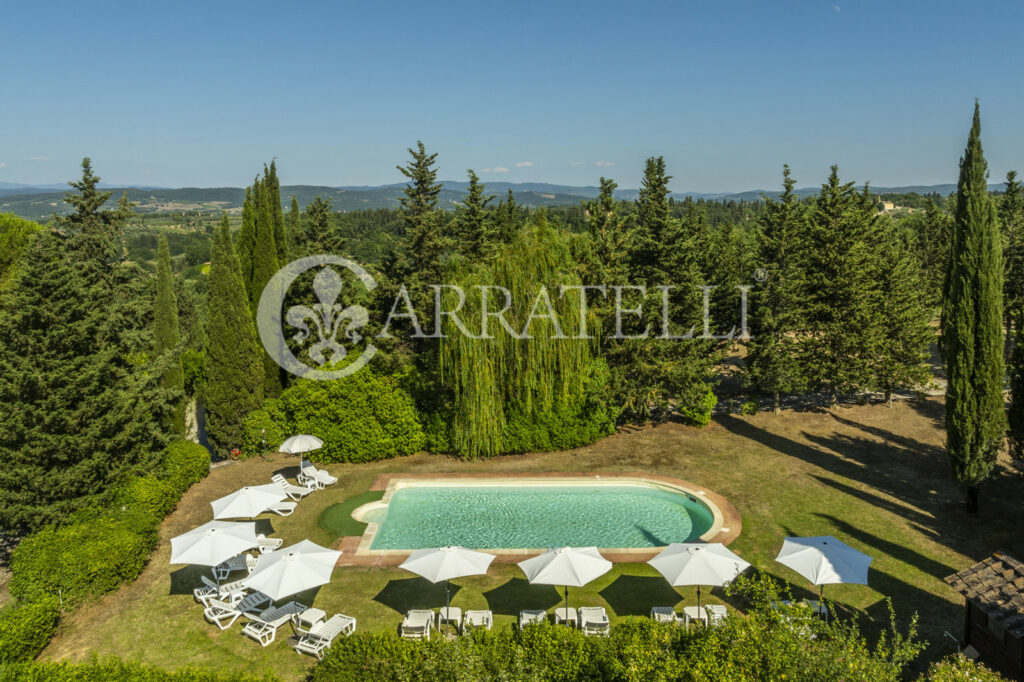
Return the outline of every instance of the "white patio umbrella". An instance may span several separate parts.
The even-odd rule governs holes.
[[[821,536],[817,537],[787,537],[775,561],[791,568],[814,584],[821,586],[820,594],[825,584],[842,583],[867,584],[869,566],[874,558],[853,548],[832,536]]]
[[[612,563],[600,555],[596,547],[563,547],[549,550],[541,555],[519,562],[518,566],[522,569],[531,584],[560,585],[565,587],[565,602],[568,609],[569,586],[581,587],[612,569]]]
[[[457,577],[485,574],[495,557],[490,554],[469,549],[459,546],[444,546],[446,547],[421,549],[414,552],[399,566],[434,583],[445,580],[446,608],[450,607],[450,580]]]
[[[211,502],[215,519],[236,518],[254,518],[272,506],[284,500],[287,496],[282,487],[277,484],[268,484],[258,486],[244,487],[226,496]]]
[[[275,601],[299,592],[317,587],[329,582],[334,568],[342,553],[318,545],[308,540],[304,540],[294,545],[262,555],[258,558],[252,573],[242,581],[245,587],[261,592]]]
[[[296,454],[304,453],[321,448],[323,444],[322,440],[312,435],[300,434],[301,435],[292,436],[287,439],[279,446],[278,450],[283,453]]]
[[[257,546],[255,522],[227,522],[214,520],[170,540],[172,551],[170,564],[193,564],[209,566],[215,566],[228,559]]]
[[[697,608],[700,609],[700,589],[702,585],[721,586],[733,580],[740,573],[751,565],[720,543],[672,543],[655,557],[647,562],[662,574],[672,586],[697,585]]]

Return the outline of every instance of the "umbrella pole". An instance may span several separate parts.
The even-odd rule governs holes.
[[[698,616],[699,618],[700,610],[700,606],[701,590],[700,585],[697,585],[697,604]]]
[[[568,605],[569,603],[568,599],[569,595],[569,588],[567,584],[565,587],[565,611],[564,616],[567,623],[569,620],[569,609]]]
[[[446,580],[446,585],[445,589],[446,593],[446,604],[445,615],[446,623],[450,616],[450,580]]]

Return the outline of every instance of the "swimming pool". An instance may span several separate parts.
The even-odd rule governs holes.
[[[543,549],[565,545],[625,549],[647,549],[677,542],[694,541],[719,532],[721,516],[713,505],[701,497],[704,493],[638,479],[601,481],[594,478],[579,480],[535,479],[392,481],[383,499],[355,510],[353,516],[369,524],[360,548],[374,553],[453,545],[477,549]]]

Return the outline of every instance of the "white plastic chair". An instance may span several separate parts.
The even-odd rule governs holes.
[[[579,626],[585,635],[605,635],[609,634],[610,628],[610,622],[604,607],[581,607],[578,609],[579,619]]]
[[[400,627],[400,633],[403,638],[416,639],[430,639],[430,633],[433,626],[434,614],[433,610],[409,610],[403,620]]]
[[[493,613],[489,610],[467,610],[463,617],[462,628],[462,632],[466,633],[474,629],[481,628],[489,630],[493,627]]]
[[[293,485],[286,480],[282,474],[274,474],[270,480],[279,485],[291,500],[298,501],[310,493],[314,492],[315,488]]]
[[[278,629],[291,620],[294,615],[306,611],[307,607],[294,601],[282,606],[268,609],[258,614],[245,614],[249,621],[243,628],[243,635],[250,637],[265,647],[274,641]]]
[[[256,612],[271,601],[269,597],[258,592],[254,592],[241,600],[236,605],[216,599],[210,599],[204,611],[204,616],[208,622],[216,625],[219,629],[224,630],[231,626],[237,619],[243,615]]]

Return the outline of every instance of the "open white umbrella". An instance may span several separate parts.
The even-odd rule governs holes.
[[[299,592],[318,587],[329,582],[334,568],[342,553],[318,545],[308,540],[304,540],[294,545],[262,555],[258,558],[252,573],[242,581],[245,587],[263,593],[275,601]]]
[[[821,593],[825,584],[844,583],[867,584],[869,566],[874,558],[853,548],[832,536],[821,536],[817,537],[787,537],[775,561],[791,568],[814,584],[821,586]]]
[[[242,488],[226,496],[211,502],[215,519],[236,518],[254,518],[276,504],[284,500],[287,496],[282,487],[276,483]]]
[[[279,446],[278,451],[283,453],[296,454],[307,452],[321,448],[323,444],[322,440],[314,436],[310,435],[300,434],[301,435],[292,436],[287,439]]]
[[[647,563],[655,567],[672,586],[697,585],[697,608],[700,609],[700,587],[704,585],[721,586],[733,580],[740,573],[751,565],[720,543],[672,543]]]
[[[495,557],[490,554],[469,549],[459,546],[446,546],[446,547],[422,549],[414,551],[399,567],[410,571],[434,583],[445,580],[446,612],[450,604],[449,581],[454,578],[473,575],[485,574]]]
[[[237,522],[211,521],[171,540],[172,553],[170,564],[193,564],[209,566],[215,566],[228,559],[257,546],[255,522]]]
[[[600,555],[596,547],[563,547],[549,550],[541,555],[517,563],[532,584],[560,585],[565,587],[566,608],[568,609],[568,595],[570,586],[581,587],[612,569],[612,563]]]

